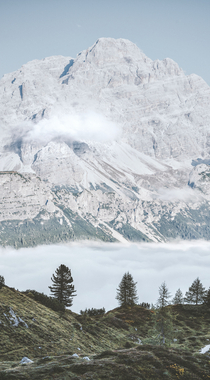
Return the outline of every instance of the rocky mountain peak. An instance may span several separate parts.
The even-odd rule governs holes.
[[[62,240],[62,233],[65,223],[65,236],[70,237],[88,233],[93,237],[95,229],[103,239],[117,239],[162,240],[166,237],[175,237],[183,231],[178,222],[175,233],[167,227],[182,215],[186,229],[186,236],[205,237],[210,236],[208,226],[204,229],[198,226],[199,233],[189,227],[186,215],[190,218],[192,206],[187,201],[195,198],[198,221],[203,204],[208,201],[209,171],[193,169],[190,163],[208,165],[210,148],[210,89],[202,79],[195,75],[186,76],[176,63],[170,58],[152,61],[133,43],[124,39],[100,38],[94,45],[78,54],[76,58],[58,56],[30,62],[24,65],[16,72],[5,75],[0,82],[0,173],[2,180],[7,177],[3,196],[14,199],[12,206],[1,197],[0,202],[4,210],[1,214],[2,224],[6,217],[11,219],[16,227],[16,219],[25,220],[23,215],[34,217],[21,196],[26,180],[28,185],[27,190],[31,195],[31,211],[39,196],[43,199],[34,209],[37,213],[36,225],[43,224],[43,218],[47,218],[49,230],[48,239],[52,232]],[[25,180],[16,173],[31,173],[40,177],[43,186],[35,189],[29,175]],[[17,216],[15,209],[16,201],[23,205]],[[172,198],[171,194],[175,194],[176,204],[167,204]],[[80,227],[74,225],[75,214],[79,219]],[[206,206],[205,216],[208,221],[209,206]],[[23,235],[27,229],[27,223],[21,227]],[[199,188],[203,189],[202,196],[196,194]],[[43,231],[42,242],[47,239]],[[35,231],[39,236],[39,228]]]
[[[161,78],[169,76],[173,76],[184,75],[184,73],[183,71],[176,62],[169,58],[166,58],[162,60],[156,59],[158,60],[153,61],[152,68],[157,74],[157,76],[161,77]]]
[[[125,60],[128,64],[134,61],[144,61],[152,62],[145,55],[135,44],[130,41],[126,39],[101,38],[96,41],[94,45],[85,51],[85,55],[87,59],[92,60],[97,63],[97,62],[101,65],[111,63],[118,61]]]

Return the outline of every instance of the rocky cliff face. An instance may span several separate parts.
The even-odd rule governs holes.
[[[210,238],[209,223],[209,199],[210,89],[202,79],[194,74],[187,77],[176,63],[170,59],[151,61],[130,41],[121,39],[101,38],[90,48],[78,54],[76,58],[52,57],[27,63],[18,71],[4,76],[0,82],[0,171],[1,191],[0,196],[1,244],[11,244],[17,246],[82,238],[127,241],[137,241],[141,240],[163,241],[169,238]]]

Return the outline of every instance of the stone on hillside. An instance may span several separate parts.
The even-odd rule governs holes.
[[[20,364],[27,364],[32,363],[34,362],[27,357],[23,357],[21,361],[20,360]]]

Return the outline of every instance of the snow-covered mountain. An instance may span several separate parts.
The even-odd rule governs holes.
[[[162,61],[149,59],[132,42],[122,39],[101,38],[90,48],[78,54],[76,58],[58,56],[30,62],[24,65],[16,72],[4,75],[0,82],[0,187],[0,240],[2,245],[30,245],[84,238],[123,241],[164,241],[170,238],[210,238],[210,194],[209,187],[210,167],[210,88],[201,78],[194,74],[187,76],[172,59],[167,58]]]

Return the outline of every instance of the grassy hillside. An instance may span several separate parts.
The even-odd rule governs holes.
[[[210,354],[200,354],[199,350],[210,342],[210,310],[201,306],[170,306],[171,311],[176,317],[174,325],[174,335],[176,340],[168,346],[152,345],[147,345],[148,332],[153,325],[153,312],[138,306],[131,308],[117,308],[101,316],[91,317],[84,315],[78,315],[68,310],[64,313],[54,311],[42,305],[25,295],[11,288],[3,287],[0,292],[0,379],[124,379],[198,379],[210,379]],[[21,359],[26,356],[34,362],[26,364],[20,364]],[[71,356],[75,354],[79,356]]]

